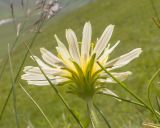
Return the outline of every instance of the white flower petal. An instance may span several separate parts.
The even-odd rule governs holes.
[[[64,60],[72,58],[71,57],[69,53],[69,52],[66,47],[59,39],[55,34],[55,38],[57,42],[58,46],[57,48],[56,46],[56,48],[58,52],[62,58]]]
[[[48,69],[53,69],[51,67],[46,64],[36,56],[30,56],[33,60],[37,60],[36,61],[39,65],[41,68]]]
[[[128,78],[128,76],[132,74],[130,71],[126,71],[128,72],[122,72],[118,73],[112,72],[111,74],[116,78],[121,81],[123,81]],[[115,81],[110,77],[106,79],[99,79],[99,82],[106,83],[116,83],[116,81]],[[108,76],[106,73],[106,78]]]
[[[33,85],[42,86],[49,85],[49,82],[47,81],[27,81],[28,84]]]
[[[63,62],[56,56],[46,49],[44,48],[40,48],[40,49],[42,56],[43,60],[47,63],[55,67],[62,67],[63,66]]]
[[[41,81],[35,81],[29,80],[28,82],[27,80],[28,84],[30,84],[40,86],[50,85],[48,81],[47,80]],[[66,78],[58,78],[50,81],[55,85],[57,85],[68,81],[68,79]]]
[[[106,28],[99,40],[98,40],[94,49],[93,50],[92,54],[96,53],[96,56],[99,57],[100,55],[106,47],[111,37],[114,27],[114,25],[110,25],[107,27]]]
[[[63,66],[71,69],[74,68],[75,70],[72,60],[71,62],[71,58],[67,58],[68,56],[65,51],[61,48],[60,47],[56,47],[56,48],[58,52],[58,54],[59,52],[63,60],[63,64],[64,62],[65,66]]]
[[[57,39],[58,47],[56,47],[58,53],[61,57],[63,61],[64,65],[66,65],[66,67],[71,68],[75,67],[74,66],[71,60],[72,60],[70,54],[64,44],[60,41],[56,35],[55,34],[56,41]]]
[[[115,59],[110,61],[105,64],[105,67],[111,67],[110,70],[116,69],[122,67],[126,65],[136,58],[140,56],[138,55],[140,55],[142,51],[141,48],[137,48],[133,50],[128,53],[121,56]]]
[[[117,41],[117,43],[109,49],[106,49],[102,55],[98,60],[101,64],[102,63],[106,62],[109,54],[117,47],[120,42],[121,41]]]
[[[48,68],[50,69],[46,68],[42,68],[42,69],[44,72],[45,73],[48,75],[59,75],[63,74],[63,70],[56,68]],[[39,67],[27,66],[26,66],[23,71],[26,73],[38,74],[42,74],[42,73]]]
[[[66,36],[69,46],[69,50],[70,54],[74,61],[76,61],[79,65],[80,63],[80,55],[78,45],[77,38],[74,32],[70,29],[69,29],[67,30],[66,31]]]
[[[23,75],[22,74],[21,79],[26,80],[38,81],[39,79],[39,81],[46,80],[45,76],[42,74],[38,74],[28,73]],[[48,75],[46,76],[50,79],[54,79],[54,76],[52,75]]]
[[[90,47],[92,32],[92,30],[90,22],[86,22],[88,23],[85,23],[83,30],[82,44],[81,49],[81,57],[83,58],[80,58],[84,61],[88,61],[87,60],[89,56]]]

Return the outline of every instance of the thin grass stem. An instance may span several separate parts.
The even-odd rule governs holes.
[[[9,59],[8,56],[4,58],[7,58],[5,59],[3,64],[1,68],[0,75],[0,79],[1,79],[7,65]],[[19,36],[17,36],[10,50],[10,55],[13,51],[13,49],[14,49],[16,44],[19,39]]]
[[[155,4],[153,0],[150,0],[152,7],[153,10],[156,17],[157,18],[159,23],[160,23],[160,20],[157,9],[156,8]]]
[[[157,21],[156,18],[152,17],[154,18],[152,18],[156,26],[160,29],[160,22]]]
[[[35,58],[34,57],[30,49],[27,45],[26,43],[26,46],[34,61],[35,61],[39,68],[42,73],[51,86],[52,88],[55,92],[59,98],[66,107],[71,114],[74,118],[81,128],[83,128],[83,126],[80,121],[79,119],[75,114],[69,105],[65,100],[61,94],[55,86],[48,77],[43,70],[39,65]]]
[[[8,44],[8,54],[10,69],[11,79],[13,91],[13,105],[14,111],[16,122],[16,124],[17,128],[18,128],[20,127],[19,123],[19,119],[17,114],[17,110],[16,99],[16,92],[15,87],[16,89],[14,82],[14,76],[12,63],[10,53],[10,48]]]
[[[111,128],[111,126],[109,122],[106,118],[103,113],[98,107],[95,103],[94,106],[99,113],[102,117],[108,127],[109,128]]]
[[[21,87],[21,88],[29,98],[34,104],[41,113],[45,119],[48,124],[49,124],[50,128],[54,128],[54,127],[46,115],[43,111],[42,109],[38,104],[33,98],[22,85],[20,82],[18,82],[20,87]]]
[[[151,86],[153,82],[158,75],[160,71],[160,69],[158,69],[155,73],[150,80],[148,84],[147,95],[149,103],[154,114],[159,122],[160,122],[160,115],[157,115],[158,113],[157,114],[152,104],[151,99],[151,93],[150,95],[151,90]],[[159,117],[158,118],[158,116],[159,116]]]
[[[128,103],[134,104],[139,106],[147,108],[146,107],[146,106],[138,102],[126,99],[113,95],[109,94],[103,94],[104,95],[106,95],[117,99]],[[96,94],[100,94],[103,95],[101,94],[103,93],[98,93]]]
[[[28,56],[29,52],[28,49],[26,53],[27,54],[25,54],[23,59],[21,63],[17,73],[15,77],[14,81],[15,85],[17,82],[21,71]],[[12,91],[13,91],[13,87],[11,87],[6,99],[4,105],[3,104],[2,110],[0,114],[0,119],[1,121],[4,112],[7,104],[11,95]],[[29,48],[33,48],[32,47],[34,43],[36,38],[37,38],[38,34],[38,31],[34,36],[29,46]],[[39,25],[38,29],[39,31],[42,26],[44,22],[44,21]]]
[[[155,17],[152,18],[155,24],[159,29],[160,27],[160,20],[157,9],[156,8],[155,4],[153,0],[150,0],[151,5],[154,12]]]
[[[160,104],[159,97],[157,95],[156,100],[158,108],[159,113],[160,111]]]
[[[17,35],[15,41],[13,43],[10,49],[10,54],[12,54],[15,48],[15,47],[20,37],[21,37],[21,36],[23,34],[22,32],[24,31],[24,29],[27,22],[27,19],[28,17],[23,21],[22,26],[20,31],[21,31],[18,36]],[[1,70],[0,70],[0,81],[4,72],[8,62],[8,56],[5,57],[3,65],[1,66]],[[14,19],[14,25],[16,29],[16,24]],[[15,19],[14,15],[12,15],[12,18]],[[11,6],[11,13],[13,11]],[[10,3],[11,3],[11,0]],[[28,0],[27,0],[28,1]],[[27,2],[28,3],[28,2]]]
[[[7,65],[9,57],[8,59],[8,56],[4,58],[7,58],[5,59],[2,67],[1,68],[0,75],[0,79],[1,79]],[[10,49],[10,54],[12,54],[19,39],[22,34],[21,32],[17,37],[16,35],[16,38],[14,42],[13,43],[13,44]],[[22,26],[21,30],[23,31],[26,23],[26,20],[25,20]]]
[[[111,77],[113,77],[111,78],[115,81],[126,91],[136,99],[138,100],[136,101],[138,101],[144,105],[148,110],[154,114],[154,112],[153,112],[151,107],[147,104],[140,98],[130,90],[127,88],[127,86],[116,78],[109,72],[98,62],[97,62],[100,67]]]
[[[17,82],[21,71],[28,56],[29,52],[28,49],[26,53],[27,54],[25,54],[23,59],[21,63],[18,71],[14,80],[15,85]],[[4,104],[2,107],[2,109],[0,115],[0,121],[2,119],[3,115],[3,114],[8,103],[10,97],[13,90],[13,89],[12,85],[11,87],[8,94]],[[29,46],[29,48],[33,48],[32,47],[38,35],[39,30],[40,30],[44,23],[45,19],[43,20],[42,21],[42,22],[38,24],[38,28],[37,26],[38,30],[37,28],[38,31],[34,36]],[[3,71],[0,73],[0,79],[4,71],[5,67],[1,70]],[[46,2],[46,0],[45,0],[43,4],[43,8]],[[4,66],[7,64],[8,60],[7,59],[5,63],[6,63]],[[14,46],[15,45],[17,41],[15,41]],[[14,47],[13,45],[13,50],[14,48]]]

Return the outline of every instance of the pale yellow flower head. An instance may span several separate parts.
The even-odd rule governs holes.
[[[102,88],[102,84],[107,83],[115,83],[115,81],[110,77],[101,69],[97,63],[97,61],[107,69],[113,75],[118,79],[122,81],[126,79],[128,75],[132,75],[130,71],[122,72],[114,72],[113,70],[120,68],[126,65],[134,59],[138,57],[142,51],[140,47],[133,50],[128,53],[114,59],[110,61],[110,55],[115,48],[116,48],[120,41],[117,41],[112,47],[109,43],[114,27],[114,25],[110,25],[106,27],[100,38],[99,37],[94,46],[91,42],[92,32],[92,28],[90,22],[86,22],[84,26],[82,36],[82,40],[78,42],[75,34],[73,30],[69,29],[66,30],[66,37],[68,44],[67,48],[59,39],[55,34],[55,36],[58,46],[56,47],[58,54],[57,56],[53,54],[44,48],[40,48],[42,56],[43,61],[36,56],[34,57],[43,71],[52,82],[53,84],[58,85],[68,85],[70,92],[77,95],[82,98],[91,97],[100,89]],[[40,67],[26,66],[23,70],[25,74],[22,75],[22,79],[27,81],[29,84],[36,85],[40,86],[49,85],[49,83],[39,68]]]

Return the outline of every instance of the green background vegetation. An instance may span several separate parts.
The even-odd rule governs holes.
[[[90,21],[93,28],[93,34],[92,41],[94,42],[101,34],[107,25],[112,24],[116,26],[110,42],[112,46],[118,39],[122,41],[110,57],[113,58],[140,46],[143,50],[142,55],[127,66],[122,69],[124,71],[128,70],[133,72],[133,75],[128,78],[125,82],[131,90],[146,100],[147,98],[147,83],[153,74],[160,66],[160,31],[154,23],[152,19],[154,13],[151,4],[149,0],[97,0],[75,10],[69,12],[64,15],[57,16],[48,22],[46,24],[43,28],[43,32],[39,34],[39,35],[35,42],[32,50],[36,55],[40,57],[39,47],[44,47],[56,54],[55,46],[57,45],[53,34],[57,34],[64,43],[66,42],[65,35],[65,28],[72,28],[76,33],[79,41],[81,41],[82,29],[85,22]],[[154,121],[152,115],[144,109],[140,107],[125,103],[116,101],[115,99],[105,96],[96,96],[95,101],[104,113],[107,118],[110,122],[113,128],[141,128],[143,122],[150,122]],[[44,87],[38,87],[30,85],[27,85],[25,81],[22,81],[26,88],[39,104],[52,122],[56,128],[67,128],[67,126],[73,128],[78,128],[77,124],[70,114],[58,98],[50,86]],[[16,91],[17,97],[17,106],[20,125],[22,128],[26,128],[29,120],[36,128],[47,128],[49,127],[44,119],[33,104],[24,93],[18,85]],[[11,25],[0,26],[0,57],[2,58],[6,53],[8,43],[12,43],[15,37],[14,27]],[[65,93],[67,87],[59,87],[59,89],[65,97],[68,102],[77,113],[84,122],[86,119],[86,104],[80,99],[75,96]],[[33,34],[26,32],[21,38],[14,53],[12,55],[12,59],[15,73],[16,73],[26,50],[27,50],[23,44],[23,42],[30,42]],[[11,85],[9,69],[8,65],[0,82],[0,108],[2,108]],[[13,102],[11,98],[6,108],[3,119],[0,122],[0,128],[12,128],[16,127],[13,109]],[[121,96],[127,98],[131,98],[127,93],[116,84],[106,84],[106,86],[116,92]],[[154,86],[152,90],[153,98],[153,102],[155,102],[155,96],[160,96],[160,89],[158,84],[159,78],[154,82]],[[25,65],[33,65],[33,61],[28,57],[27,61]],[[155,0],[156,6],[159,12],[160,0]],[[102,128],[105,127],[102,122]]]

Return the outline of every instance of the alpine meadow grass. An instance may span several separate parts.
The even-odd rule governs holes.
[[[1,0],[0,4],[5,8],[8,3],[6,17],[10,11],[10,16],[6,18],[0,13],[0,17],[6,20],[1,20],[0,31],[1,44],[0,51],[0,128],[90,128],[159,128],[160,120],[160,90],[159,86],[160,78],[160,52],[159,31],[160,22],[159,18],[160,12],[159,8],[160,4],[159,0],[137,0],[133,1],[127,0],[88,0],[85,2],[82,0],[73,1],[75,0],[36,0],[35,2],[28,0],[15,0],[8,2]]]

